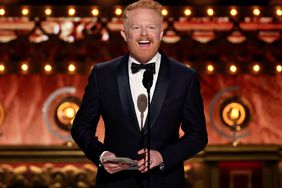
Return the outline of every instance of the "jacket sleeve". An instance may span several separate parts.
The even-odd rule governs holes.
[[[164,161],[165,169],[173,168],[171,167],[181,164],[186,160],[192,157],[202,150],[207,144],[208,140],[204,113],[202,97],[200,91],[200,84],[197,75],[196,70],[191,73],[193,74],[188,85],[186,95],[184,101],[182,112],[182,123],[181,127],[184,132],[184,134],[176,143],[172,144],[160,151]]]
[[[100,116],[100,105],[99,92],[97,80],[97,66],[95,66],[92,71],[89,77],[87,86],[85,88],[84,94],[81,105],[77,113],[71,130],[71,134],[74,140],[77,144],[80,147],[87,157],[97,165],[99,164],[99,157],[104,150],[104,146],[98,139],[95,135],[96,130],[97,126]]]

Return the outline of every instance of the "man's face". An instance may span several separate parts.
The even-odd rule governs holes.
[[[160,16],[153,10],[140,8],[141,9],[137,9],[129,11],[127,15],[127,19],[124,22],[123,28],[121,34],[127,43],[129,52],[131,56],[141,63],[146,63],[153,58],[158,51],[161,40],[163,34],[162,25],[162,20]]]

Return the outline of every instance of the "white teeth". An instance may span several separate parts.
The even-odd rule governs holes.
[[[138,43],[143,44],[149,44],[151,42],[147,40],[141,40],[143,41],[139,41]]]

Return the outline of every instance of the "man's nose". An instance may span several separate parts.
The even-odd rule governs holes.
[[[142,28],[141,30],[141,34],[142,36],[146,36],[148,33],[146,28]]]

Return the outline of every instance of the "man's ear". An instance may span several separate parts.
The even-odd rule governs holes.
[[[120,32],[124,40],[127,41],[126,33],[123,25],[122,28]]]
[[[163,28],[160,34],[160,39],[162,39],[164,31]]]

